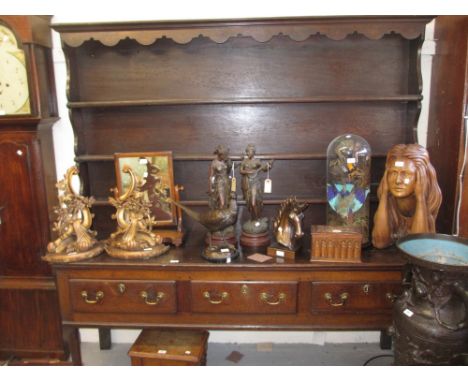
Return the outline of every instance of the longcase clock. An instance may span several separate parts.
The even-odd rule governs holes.
[[[51,233],[52,208],[56,203],[55,176],[55,163],[53,151],[52,126],[58,118],[57,113],[51,46],[50,16],[0,16],[0,214],[0,359],[8,359],[20,362],[26,358],[31,362],[45,363],[65,360],[68,356],[63,340],[55,285],[49,265],[41,260]]]

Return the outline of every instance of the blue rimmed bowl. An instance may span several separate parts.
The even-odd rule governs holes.
[[[468,239],[442,234],[411,234],[399,240],[396,244],[397,248],[407,256],[409,262],[424,267],[443,271],[468,272]]]

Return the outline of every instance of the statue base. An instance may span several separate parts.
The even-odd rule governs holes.
[[[261,233],[248,233],[244,231],[242,231],[242,233],[240,237],[240,244],[244,247],[251,247],[256,248],[261,247],[265,247],[269,245],[271,241],[270,239],[270,235],[268,231]]]
[[[222,244],[220,245],[212,245],[207,247],[201,254],[202,258],[210,262],[217,263],[228,263],[230,262],[239,256],[239,252],[234,245],[228,244]]]
[[[129,250],[125,250],[121,248],[115,247],[109,244],[108,243],[105,247],[107,254],[112,257],[122,259],[146,259],[154,257],[159,256],[167,252],[171,247],[160,244],[153,247],[146,248],[142,250],[135,250],[133,251]]]
[[[233,226],[227,228],[223,231],[212,232],[207,234],[205,238],[205,243],[209,246],[220,246],[226,244],[236,245],[237,240],[235,230]],[[211,240],[209,239],[211,235]]]
[[[294,260],[296,255],[297,254],[298,254],[300,250],[300,246],[294,250],[292,250],[279,244],[275,242],[270,246],[267,249],[267,255],[275,257],[277,257]]]
[[[94,247],[87,251],[81,252],[59,253],[47,253],[42,259],[45,261],[52,263],[65,263],[74,262],[91,258],[95,257],[102,253],[104,249],[105,244],[99,241]]]

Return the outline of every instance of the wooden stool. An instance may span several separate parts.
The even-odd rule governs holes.
[[[207,346],[209,333],[207,331],[177,330],[166,329],[162,330],[156,330],[144,329],[130,349],[128,354],[131,358],[132,366],[206,366],[206,361]]]

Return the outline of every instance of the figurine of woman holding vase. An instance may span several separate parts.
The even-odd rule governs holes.
[[[241,242],[242,246],[255,247],[266,246],[270,243],[268,225],[268,220],[266,217],[262,218],[261,213],[263,209],[263,194],[261,176],[261,172],[265,172],[272,168],[272,161],[263,162],[255,157],[256,149],[253,144],[249,144],[245,150],[246,156],[242,161],[240,165],[240,173],[242,176],[242,188],[244,199],[251,217],[248,221],[243,224]]]

